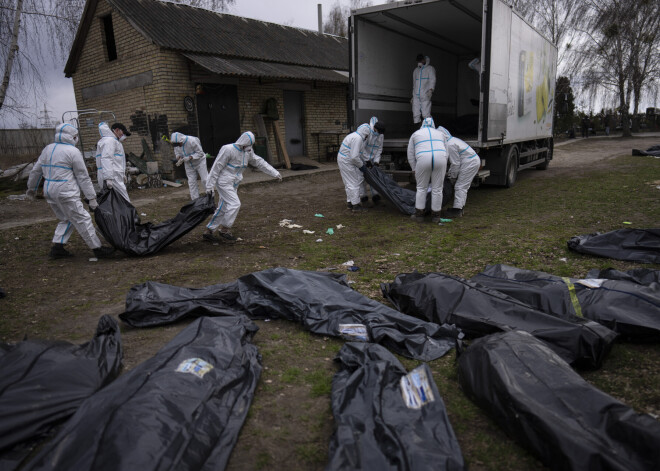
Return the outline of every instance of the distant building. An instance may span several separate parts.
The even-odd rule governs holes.
[[[65,69],[65,75],[73,79],[77,108],[110,111],[134,133],[124,144],[126,151],[143,154],[142,137],[159,162],[163,173],[172,172],[172,149],[160,139],[174,130],[198,136],[206,152],[215,156],[222,145],[233,142],[247,129],[259,134],[254,116],[266,113],[266,102],[271,104],[270,114],[279,117],[273,124],[277,126],[290,156],[305,155],[311,158],[325,157],[325,145],[329,136],[318,132],[342,131],[347,119],[348,83],[348,44],[345,38],[177,4],[150,0],[88,0]],[[80,125],[85,151],[91,151],[98,140],[97,119],[81,119]],[[266,118],[269,153],[275,157],[277,151],[273,130]],[[106,114],[104,119],[110,120],[112,115]]]

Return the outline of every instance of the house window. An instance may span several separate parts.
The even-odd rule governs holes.
[[[101,18],[102,22],[104,38],[104,43],[106,51],[108,61],[113,61],[117,59],[117,53],[115,40],[112,20],[112,16],[110,15]]]

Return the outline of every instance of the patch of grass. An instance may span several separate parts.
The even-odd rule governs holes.
[[[273,460],[269,453],[262,451],[257,453],[255,465],[256,469],[260,470],[264,469],[268,469],[272,464]]]
[[[306,374],[303,377],[306,382],[311,385],[310,394],[312,398],[329,395],[331,391],[332,379],[332,374],[326,371],[321,370],[317,370]]]
[[[300,377],[302,372],[301,372],[300,368],[296,367],[291,367],[284,371],[282,375],[282,381],[286,383],[296,383]]]
[[[327,451],[324,447],[319,444],[315,443],[307,443],[296,446],[295,451],[296,455],[300,460],[309,464],[320,464],[324,462],[327,458]]]

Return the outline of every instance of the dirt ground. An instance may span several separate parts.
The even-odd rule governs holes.
[[[43,199],[34,201],[0,200],[0,285],[7,293],[7,298],[0,300],[2,342],[17,342],[25,336],[58,339],[81,343],[91,338],[99,318],[103,314],[117,315],[123,312],[125,296],[131,286],[149,280],[196,287],[231,281],[249,272],[277,266],[296,268],[302,254],[282,256],[269,250],[269,241],[287,231],[278,225],[278,221],[321,212],[328,221],[341,221],[351,217],[345,206],[345,195],[339,171],[286,178],[282,183],[273,182],[244,185],[239,190],[242,206],[233,232],[242,239],[234,245],[213,246],[201,240],[201,226],[153,257],[135,258],[119,255],[110,260],[90,261],[91,253],[76,233],[72,237],[69,246],[76,256],[68,260],[51,261],[46,258],[55,224],[51,210]],[[261,403],[252,411],[227,469],[320,469],[316,466],[290,466],[294,449],[298,457],[315,452],[302,441],[292,448],[290,441],[301,440],[295,427],[307,427],[305,433],[326,438],[332,431],[330,406],[326,400],[301,408],[294,407],[300,396],[308,394],[313,379],[277,385],[272,382],[294,366],[302,377],[315,369],[333,370],[332,358],[342,343],[334,339],[314,338],[312,347],[306,346],[302,357],[297,344],[308,334],[283,322],[259,322],[260,333],[254,339],[264,358],[265,370],[258,391],[276,389],[271,402]],[[573,140],[556,146],[553,160],[546,171],[523,170],[517,178],[547,178],[594,168],[606,168],[610,158],[660,144],[660,135],[630,138],[594,138]],[[126,371],[152,356],[186,325],[177,324],[156,330],[133,329],[121,325]],[[161,221],[170,217],[189,200],[187,187],[134,190],[130,194],[134,205],[146,220]],[[274,352],[290,352],[291,364],[282,361]],[[282,409],[276,402],[278,395],[294,406]],[[327,417],[323,423],[307,423],[305,417]],[[21,267],[8,262],[21,254]],[[270,444],[267,450],[259,448],[265,440]],[[290,463],[278,467],[275,463]]]

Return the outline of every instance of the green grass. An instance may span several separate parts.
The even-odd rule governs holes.
[[[54,227],[53,222],[0,231],[0,284],[10,295],[1,301],[0,340],[17,342],[25,335],[83,341],[92,337],[100,314],[120,311],[130,287],[149,280],[194,287],[230,282],[253,271],[279,266],[307,270],[330,270],[344,274],[356,291],[384,303],[379,284],[392,282],[399,273],[438,271],[467,279],[483,270],[486,265],[499,263],[571,277],[582,277],[591,269],[612,267],[624,271],[641,265],[582,255],[568,250],[567,241],[573,236],[630,227],[657,227],[660,220],[660,192],[652,182],[660,181],[660,164],[657,159],[623,156],[609,161],[606,170],[588,169],[551,178],[532,170],[523,172],[513,189],[485,187],[470,190],[464,217],[442,226],[415,223],[391,207],[382,206],[357,217],[345,209],[345,195],[340,183],[328,189],[322,186],[329,180],[339,179],[339,174],[307,177],[306,193],[299,189],[306,179],[275,185],[264,185],[238,190],[243,205],[234,232],[245,240],[239,244],[211,246],[200,241],[201,230],[193,231],[155,257],[125,258],[89,265],[84,255],[86,248],[78,235],[70,241],[77,258],[70,263],[45,261]],[[331,383],[336,367],[333,359],[345,341],[311,334],[297,323],[273,320],[256,322],[260,329],[252,341],[260,350],[264,368],[247,418],[227,469],[323,470],[334,425],[330,410]],[[537,460],[503,433],[486,412],[474,405],[459,388],[454,352],[429,364],[470,469],[499,471],[543,468]],[[660,415],[660,345],[617,344],[600,370],[580,373],[592,384],[640,411]],[[150,357],[188,323],[184,322],[166,328],[142,329],[122,328],[125,355],[132,366]],[[144,210],[155,221],[173,216],[172,208],[188,202],[186,195],[177,199],[163,199]],[[279,228],[277,220],[294,219],[305,228],[317,231],[313,236]],[[349,273],[341,264],[352,259],[361,270]],[[399,357],[408,371],[420,363]],[[332,236],[325,234],[327,227],[336,228]],[[313,217],[320,212],[324,219]]]

